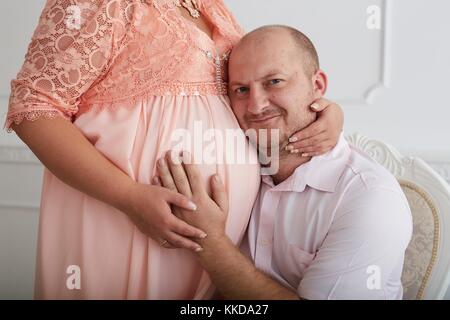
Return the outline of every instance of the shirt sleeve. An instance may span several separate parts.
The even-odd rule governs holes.
[[[402,292],[400,280],[405,251],[410,240],[412,232],[412,221],[411,214],[406,198],[399,187],[399,190],[380,187],[364,190],[343,202],[336,212],[335,218],[325,239],[316,256],[306,270],[297,290],[300,297],[308,299],[389,299],[397,292]]]
[[[114,25],[118,25],[121,21],[121,11],[119,1],[108,1],[104,0],[86,1],[64,0],[47,0],[27,51],[23,65],[15,79],[11,81],[11,91],[5,125],[8,132],[12,131],[11,127],[13,123],[19,124],[23,119],[34,120],[41,117],[52,118],[60,116],[68,120],[73,120],[73,116],[77,113],[80,98],[107,69],[118,39],[115,39]]]

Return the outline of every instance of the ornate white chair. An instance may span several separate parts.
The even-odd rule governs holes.
[[[396,149],[385,143],[367,138],[357,133],[346,137],[347,141],[352,145],[364,151],[376,161],[388,169],[398,180],[409,202],[413,217],[413,234],[412,239],[406,251],[405,262],[402,279],[405,300],[428,299],[443,299],[450,283],[450,185],[420,158],[402,156]]]

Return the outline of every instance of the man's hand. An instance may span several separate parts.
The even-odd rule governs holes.
[[[228,209],[228,198],[223,185],[218,178],[218,174],[211,176],[211,198],[208,194],[200,174],[190,155],[183,153],[183,163],[176,154],[168,152],[165,159],[160,159],[157,167],[159,179],[159,184],[173,191],[178,191],[197,204],[197,210],[193,212],[179,208],[172,210],[177,216],[191,225],[201,229],[207,233],[207,237],[203,239],[192,239],[202,246],[203,250],[199,250],[198,258],[202,266],[207,272],[223,297],[227,299],[298,299],[297,294],[281,285],[257,269],[250,260],[241,253],[239,249],[225,234],[225,226]]]
[[[225,232],[226,219],[228,212],[228,198],[224,187],[218,174],[213,175],[210,179],[211,189],[211,198],[204,185],[202,177],[190,154],[184,151],[180,158],[174,151],[168,151],[164,158],[158,160],[157,171],[157,176],[154,182],[172,191],[178,192],[185,196],[195,203],[198,208],[194,212],[173,206],[172,210],[175,215],[189,224],[204,231],[208,237],[217,239],[226,237]],[[202,239],[192,239],[201,245]]]

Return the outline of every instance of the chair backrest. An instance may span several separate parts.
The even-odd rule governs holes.
[[[404,268],[402,275],[402,282],[404,290],[404,300],[430,299],[443,299],[450,283],[450,187],[446,181],[421,159],[416,157],[406,157],[402,155],[394,148],[386,143],[370,139],[360,134],[356,133],[346,137],[347,142],[365,152],[371,157],[390,171],[398,180],[409,202],[413,217],[413,235],[406,252]]]

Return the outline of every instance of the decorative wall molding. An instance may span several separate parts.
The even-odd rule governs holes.
[[[0,146],[0,164],[3,163],[27,164],[34,165],[42,165],[38,158],[31,152],[31,150],[26,147],[20,146]]]
[[[19,146],[0,146],[0,165],[3,163],[10,163],[21,164],[34,165],[43,166],[39,160],[27,147]],[[426,161],[432,167],[450,184],[450,159],[448,162],[436,161]]]
[[[345,106],[367,106],[373,104],[380,93],[391,86],[393,50],[392,36],[396,26],[394,19],[395,9],[393,0],[347,0],[344,8],[339,1],[323,0],[314,1],[302,0],[293,1],[289,0],[249,0],[245,1],[235,0],[225,0],[228,6],[235,14],[238,19],[248,31],[265,24],[287,24],[306,32],[311,38],[318,48],[323,67],[330,77],[330,89],[327,94],[329,98]],[[366,9],[375,6],[379,8],[381,28],[369,30],[366,24],[372,14],[379,14]],[[321,12],[321,17],[327,21],[327,25],[318,25],[313,13]],[[257,6],[258,12],[248,9]],[[338,54],[333,54],[338,45]],[[259,13],[252,16],[250,12]],[[273,6],[280,9],[274,11]]]
[[[39,160],[27,147],[21,146],[0,146],[0,166],[3,164],[13,164],[24,165],[43,166]],[[436,161],[427,161],[428,164],[441,176],[450,184],[450,159],[448,162]],[[39,210],[39,203],[34,204],[28,203],[11,203],[2,201],[4,202],[0,202],[0,209],[6,210],[9,208],[31,210]],[[378,149],[374,146],[371,150],[374,152]],[[377,156],[383,157],[383,155],[381,154]],[[360,143],[364,143],[362,140]]]
[[[21,210],[33,212],[38,212],[40,208],[40,207],[39,203],[35,204],[28,204],[0,202],[0,211],[8,211],[8,209],[17,210]]]
[[[377,91],[389,88],[390,84],[391,72],[391,53],[392,55],[391,47],[392,43],[391,38],[392,29],[391,16],[392,5],[391,0],[383,0],[383,26],[381,50],[380,73],[380,81],[376,84],[367,90],[365,94],[365,100],[368,105],[372,103]]]
[[[380,70],[380,77],[377,82],[368,88],[365,92],[363,100],[353,99],[347,99],[339,100],[339,103],[348,106],[360,106],[369,105],[373,103],[375,97],[380,90],[384,90],[390,88],[391,70],[391,55],[392,53],[391,48],[392,20],[391,16],[392,12],[392,0],[382,0],[383,6],[382,10],[383,14],[382,27],[381,33],[380,58],[379,64]]]

